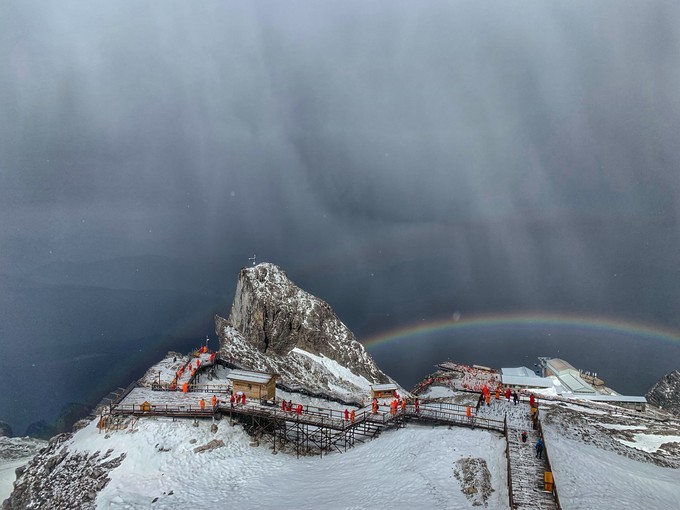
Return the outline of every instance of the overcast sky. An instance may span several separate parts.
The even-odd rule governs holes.
[[[50,320],[28,328],[34,347],[44,352],[77,339],[98,348],[136,338],[129,308],[110,297],[66,305],[61,291],[71,296],[83,288],[170,292],[173,306],[198,293],[202,300],[184,321],[208,325],[215,310],[227,315],[237,273],[251,255],[280,264],[299,285],[327,300],[359,338],[398,326],[449,315],[509,311],[556,311],[607,316],[679,329],[680,195],[680,5],[676,2],[438,2],[305,2],[121,1],[4,2],[0,3],[0,272],[5,316],[0,341],[15,346],[32,314],[43,313],[69,324],[65,334]],[[168,335],[168,318],[160,315],[141,325],[137,337]],[[103,313],[104,304],[112,323],[105,334],[81,318]],[[113,326],[122,322],[131,327],[122,335]],[[439,349],[431,357],[456,355]]]

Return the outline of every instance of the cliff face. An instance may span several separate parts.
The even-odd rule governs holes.
[[[303,380],[313,364],[330,360],[364,378],[369,383],[389,381],[348,328],[341,322],[327,303],[302,290],[289,280],[284,272],[275,265],[265,263],[252,267],[244,268],[240,271],[234,300],[229,318],[216,317],[216,331],[219,337],[223,357],[241,361],[254,369],[276,370],[287,384],[308,386]]]
[[[674,414],[680,416],[680,371],[676,370],[666,375],[657,382],[650,390],[646,396],[648,402],[658,407]]]
[[[0,422],[0,437],[11,437],[13,436],[13,432],[11,427],[8,423],[1,421]]]
[[[98,492],[110,481],[109,472],[120,465],[127,454],[112,455],[113,449],[108,450],[103,456],[99,451],[93,453],[87,452],[72,451],[66,446],[73,434],[61,434],[52,438],[26,466],[16,469],[17,479],[10,497],[2,503],[2,510],[20,510],[34,508],[64,510],[77,508],[83,510],[96,509],[95,500]]]

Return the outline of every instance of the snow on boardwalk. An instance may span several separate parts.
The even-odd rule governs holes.
[[[191,406],[198,408],[200,399],[203,398],[207,401],[211,400],[203,393],[190,392],[186,394],[180,391],[158,391],[147,388],[139,387],[133,389],[119,404],[119,408],[127,408],[133,406],[138,407],[145,402],[149,402],[153,406],[160,410],[161,408],[166,406],[170,407]],[[218,399],[224,400],[224,394],[218,395]]]
[[[198,417],[209,417],[218,412],[225,414],[251,415],[275,419],[321,425],[341,430],[349,426],[350,422],[344,419],[344,412],[336,407],[324,408],[303,403],[303,413],[299,416],[294,412],[284,412],[279,405],[274,406],[261,404],[257,401],[251,399],[245,404],[236,404],[232,407],[229,398],[224,395],[216,394],[217,404],[214,410],[211,405],[211,398],[202,393],[174,391],[156,391],[149,388],[135,388],[118,404],[111,407],[112,414],[132,414],[143,415],[179,416],[190,415]],[[356,415],[356,425],[368,415],[370,407],[366,407]],[[388,422],[393,418],[387,413],[381,413],[382,422]],[[150,405],[149,411],[144,412],[141,407],[147,401]],[[201,397],[205,400],[205,409],[201,409],[200,404]]]
[[[521,431],[509,428],[508,435],[513,497],[513,501],[516,509],[557,509],[552,493],[543,491],[543,478],[544,472],[549,470],[545,457],[541,459],[536,458],[536,451],[534,447],[539,437],[538,432],[531,429],[528,430],[528,439],[526,443],[521,443]]]
[[[217,353],[213,352],[196,352],[183,356],[178,356],[170,355],[151,367],[140,381],[141,386],[159,386],[166,389],[173,387],[181,390],[183,383],[195,386],[197,377],[200,378],[199,374],[206,369],[214,366]]]
[[[480,406],[479,416],[507,417],[509,456],[514,508],[521,509],[541,509],[552,510],[558,508],[551,493],[543,491],[543,482],[544,472],[549,471],[545,453],[542,459],[536,458],[535,446],[539,436],[538,432],[533,430],[530,419],[529,406],[525,403],[516,405],[503,399],[498,400],[492,399],[492,404],[489,408],[485,405]],[[524,430],[529,435],[525,444],[521,440],[521,435]]]

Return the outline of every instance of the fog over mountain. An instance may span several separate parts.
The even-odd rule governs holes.
[[[31,421],[54,420],[66,402],[94,402],[114,386],[126,384],[168,349],[187,350],[213,331],[212,316],[229,311],[239,269],[253,257],[278,264],[302,288],[326,300],[360,340],[403,326],[477,314],[545,312],[632,322],[673,332],[680,330],[680,150],[680,35],[678,2],[395,2],[185,2],[28,1],[0,3],[0,381],[0,416],[19,435]],[[560,355],[582,368],[598,371],[614,389],[643,395],[657,379],[680,366],[678,339],[603,331],[557,330],[544,327],[426,335],[375,348],[372,353],[383,370],[407,387],[444,358],[508,365],[531,364],[535,355]]]

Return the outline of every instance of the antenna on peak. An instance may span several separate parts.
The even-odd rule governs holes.
[[[254,254],[253,256],[248,258],[248,260],[252,260],[252,265],[255,266],[256,264],[256,255]]]

